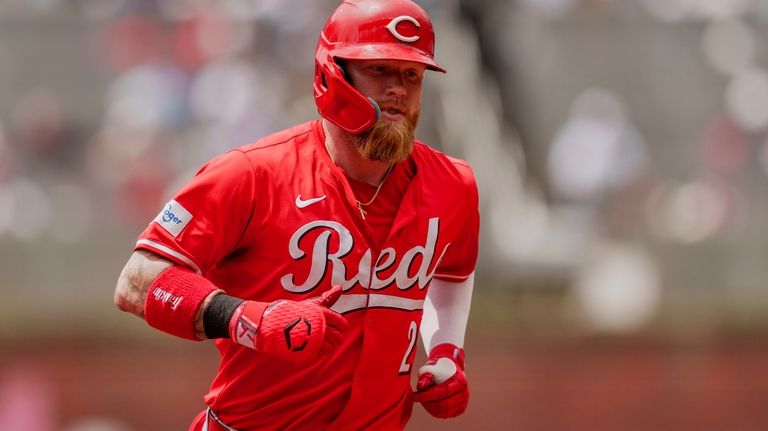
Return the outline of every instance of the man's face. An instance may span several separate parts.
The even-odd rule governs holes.
[[[381,120],[370,130],[351,138],[362,156],[368,159],[396,163],[406,159],[412,150],[416,126],[419,118],[423,78],[426,66],[420,63],[397,60],[359,60],[346,62],[344,66],[352,85],[365,96],[373,98],[381,108]]]

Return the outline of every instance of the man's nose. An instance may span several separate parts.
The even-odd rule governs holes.
[[[399,98],[407,96],[407,92],[401,76],[392,76],[388,81],[386,90],[387,96]]]

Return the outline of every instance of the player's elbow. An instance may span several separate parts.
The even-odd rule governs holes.
[[[148,291],[155,278],[166,269],[173,264],[169,261],[147,252],[137,251],[130,258],[123,269],[118,279],[114,294],[114,303],[117,308],[123,311],[131,313],[143,318],[144,316],[144,305]]]
[[[114,294],[113,299],[114,304],[119,310],[124,311],[129,311],[129,305],[130,303],[127,296],[125,292],[124,283],[121,277],[118,281]]]
[[[136,289],[132,288],[130,278],[126,274],[125,268],[118,279],[113,298],[114,305],[121,311],[128,312],[139,316],[143,315],[143,305],[140,299],[136,294]]]
[[[144,313],[144,300],[149,283],[143,280],[140,262],[137,261],[135,253],[129,260],[121,272],[117,281],[113,298],[113,302],[118,309],[122,311],[131,313],[141,317]]]
[[[116,290],[114,296],[114,304],[120,311],[129,312],[131,308],[130,309],[129,304],[126,298],[121,293]]]

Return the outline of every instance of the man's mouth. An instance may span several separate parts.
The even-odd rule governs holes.
[[[382,117],[394,121],[398,121],[404,119],[406,115],[404,111],[394,106],[381,106]]]

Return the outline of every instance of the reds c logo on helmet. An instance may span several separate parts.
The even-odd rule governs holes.
[[[399,40],[406,42],[414,42],[420,39],[420,36],[417,35],[409,37],[404,36],[397,31],[397,26],[400,22],[407,21],[413,23],[417,28],[421,27],[419,23],[415,18],[408,16],[401,16],[392,20],[386,27],[390,32],[394,36]]]
[[[325,118],[349,133],[358,134],[370,129],[379,119],[380,111],[375,102],[361,94],[348,83],[336,60],[373,60],[382,59],[411,61],[425,64],[428,69],[445,72],[434,60],[435,35],[430,18],[421,7],[409,0],[345,0],[333,13],[326,23],[320,35],[315,55],[314,97],[319,113]]]

